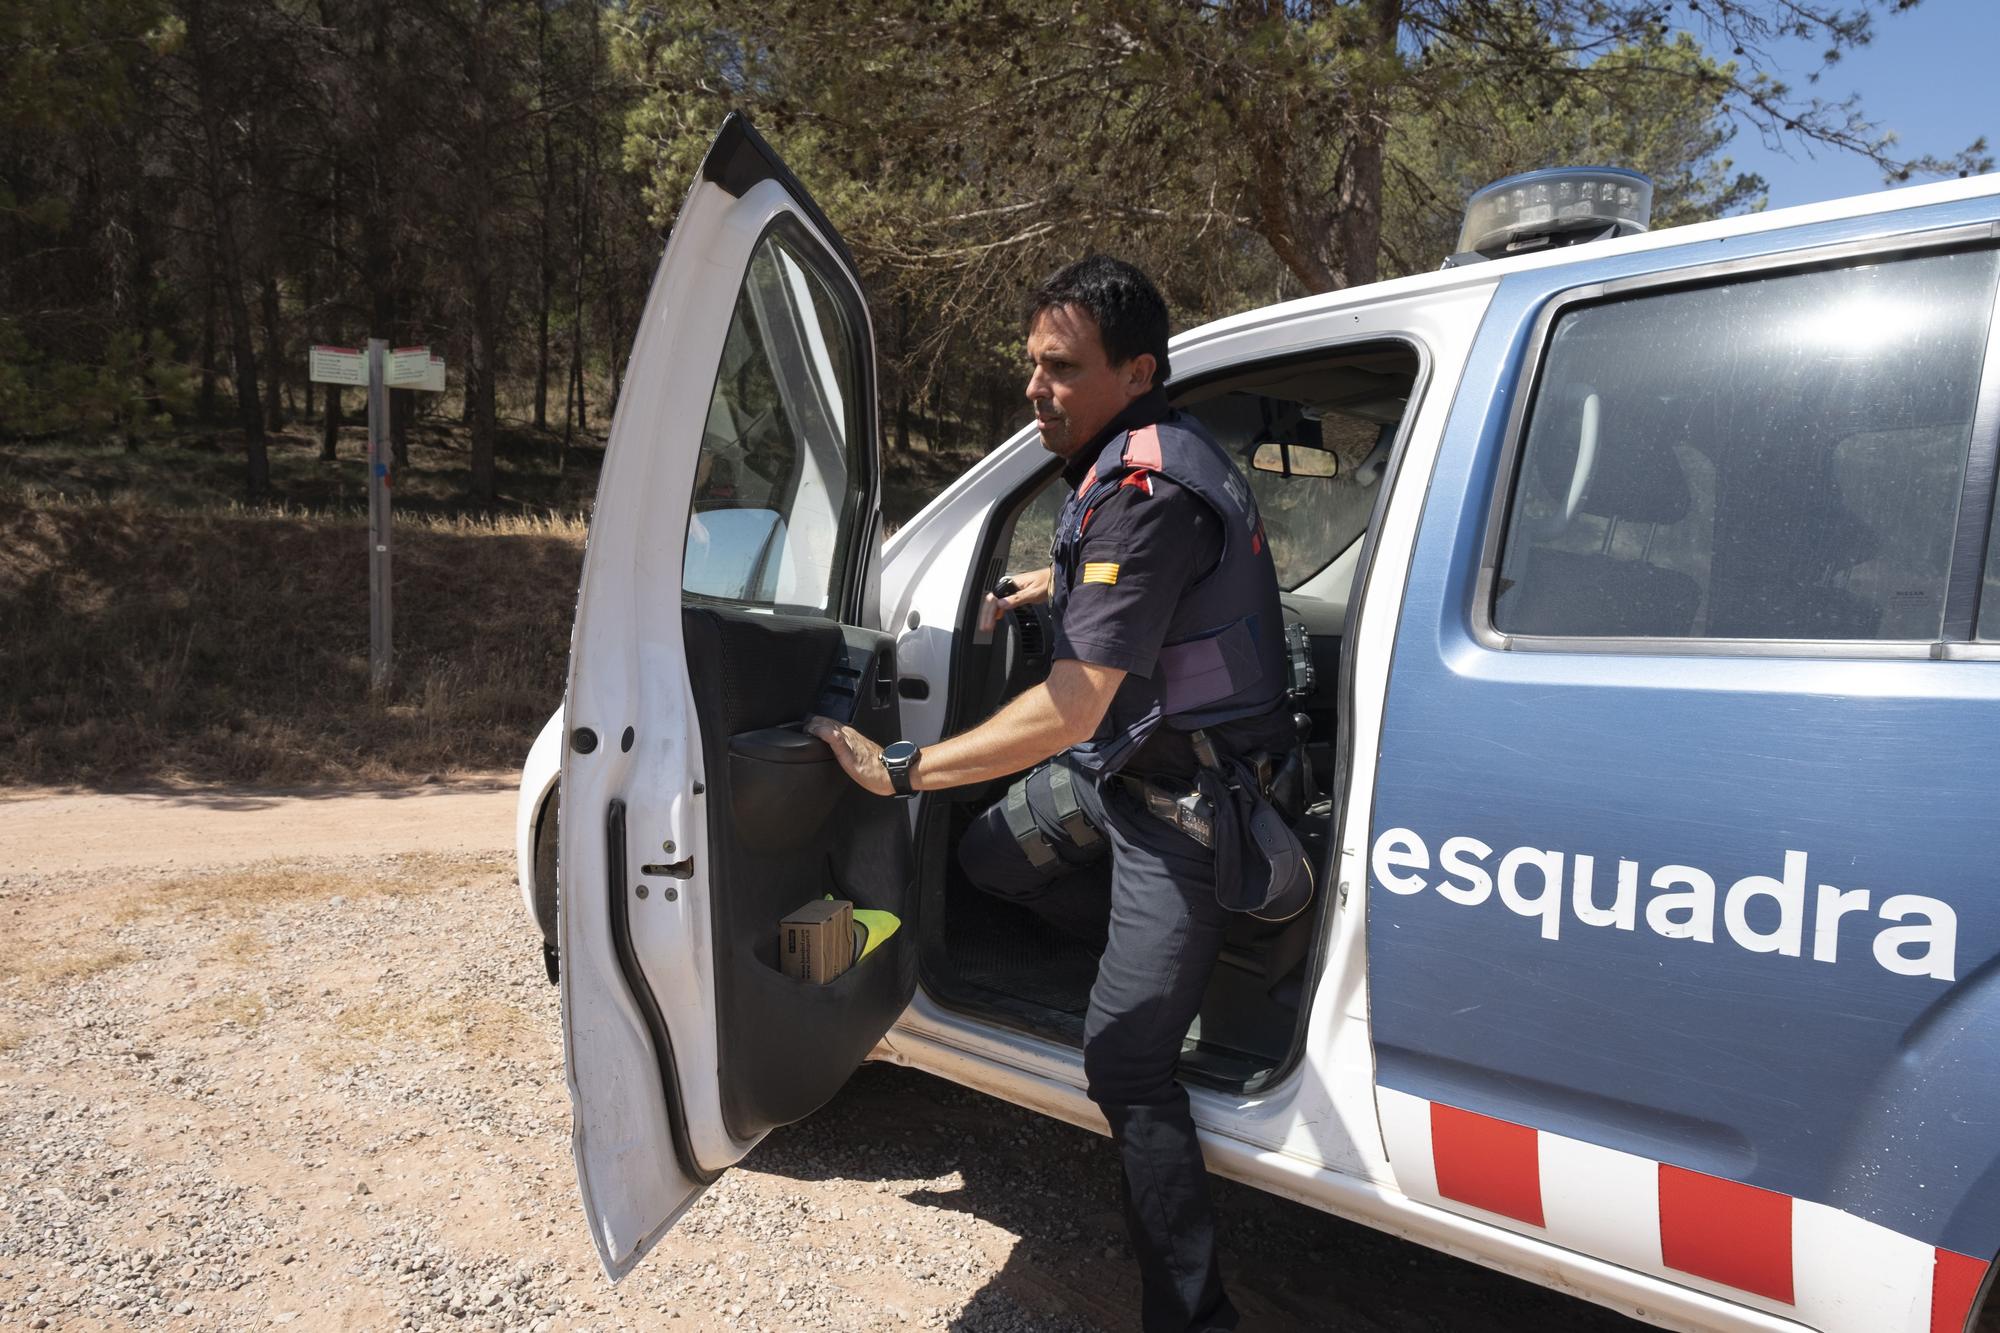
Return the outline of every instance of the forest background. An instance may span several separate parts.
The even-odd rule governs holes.
[[[891,505],[899,518],[1022,420],[1021,298],[1068,258],[1104,249],[1155,273],[1182,328],[1272,301],[1432,268],[1451,250],[1466,195],[1496,177],[1556,163],[1609,163],[1654,176],[1656,228],[1761,207],[1764,183],[1731,165],[1735,134],[1865,156],[1891,181],[1991,169],[1985,144],[1901,146],[1855,102],[1818,95],[1819,76],[1915,0],[887,0],[854,7],[793,0],[0,0],[0,778],[398,776],[463,763],[511,762],[557,699],[584,514],[651,273],[698,160],[729,109],[745,109],[815,194],[858,258],[873,307]],[[358,394],[306,381],[309,343],[356,345],[371,334],[446,354],[447,394],[391,393],[398,506],[417,523],[403,545],[398,691],[362,706],[366,616],[356,511],[365,504]],[[1770,53],[1804,39],[1824,53],[1813,69],[1778,70]]]

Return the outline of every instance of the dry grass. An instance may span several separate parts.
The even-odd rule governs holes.
[[[246,477],[241,433],[217,426],[194,426],[129,451],[119,440],[62,437],[36,441],[0,440],[0,499],[38,504],[62,499],[108,501],[156,510],[201,510],[243,496]],[[500,492],[492,512],[505,513],[553,509],[581,512],[595,491],[603,444],[592,436],[579,436],[565,452],[557,436],[503,427],[496,447]],[[267,438],[272,486],[276,500],[298,510],[366,512],[366,428],[352,416],[332,462],[321,459],[318,424],[299,422]],[[399,513],[452,514],[466,509],[470,459],[469,432],[456,424],[434,419],[414,424],[407,463],[397,468],[393,492]]]
[[[515,766],[561,695],[584,536],[582,522],[557,515],[415,518],[397,523],[396,683],[384,699],[369,695],[367,566],[362,520],[235,509],[164,513],[124,505],[64,502],[0,508],[0,783],[404,781],[459,770]]]
[[[312,1057],[324,1069],[340,1068],[379,1049],[399,1045],[416,1045],[431,1051],[464,1054],[484,1061],[530,1049],[533,1042],[548,1039],[549,1034],[527,1011],[503,1002],[479,996],[456,996],[415,1003],[369,999],[350,1004],[322,1026],[323,1041]]]
[[[186,915],[236,914],[299,902],[326,902],[334,897],[393,896],[419,895],[462,886],[472,880],[507,871],[509,864],[503,856],[451,857],[430,853],[411,853],[396,858],[366,873],[347,868],[331,869],[277,860],[262,862],[242,869],[214,871],[172,878],[139,888],[125,898],[111,919],[124,924],[150,914],[168,912]],[[222,941],[223,953],[240,961],[255,957],[264,947],[261,937],[250,931],[236,931]]]
[[[211,960],[247,964],[257,961],[267,952],[268,946],[266,939],[257,932],[242,930],[233,932],[220,940]]]
[[[120,946],[84,948],[70,948],[58,942],[18,942],[14,951],[0,958],[0,983],[22,983],[30,989],[71,986],[139,959],[143,956],[135,950]]]
[[[25,1028],[13,1023],[0,1022],[0,1055],[7,1054],[21,1046],[27,1039],[29,1034]]]
[[[241,441],[207,426],[134,451],[103,441],[0,442],[0,783],[109,786],[171,781],[261,784],[396,781],[517,765],[562,693],[586,524],[603,448],[590,439],[563,453],[552,435],[505,430],[499,442],[502,497],[488,512],[466,511],[467,443],[463,429],[429,418],[414,428],[410,463],[396,473],[395,596],[397,678],[384,698],[369,694],[365,473],[358,434],[350,432],[335,463],[320,461],[316,433],[302,424],[276,435],[269,446],[277,502],[241,504]],[[885,477],[887,519],[897,526],[978,456],[921,450],[892,458]]]

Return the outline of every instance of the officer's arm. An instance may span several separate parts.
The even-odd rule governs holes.
[[[1022,693],[991,718],[971,730],[924,748],[911,771],[912,786],[921,791],[979,783],[1029,768],[1093,735],[1126,673],[1123,669],[1072,659],[1055,661],[1047,681]],[[892,788],[881,762],[879,746],[853,728],[819,717],[809,719],[806,729],[828,743],[848,774],[871,791],[887,795]]]
[[[920,791],[976,784],[1029,768],[1093,736],[1126,674],[1125,670],[1074,659],[1056,660],[1046,681],[1022,693],[991,718],[971,730],[924,748],[912,770],[913,786]]]

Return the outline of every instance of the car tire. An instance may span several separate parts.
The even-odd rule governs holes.
[[[553,789],[540,807],[535,824],[532,890],[535,918],[542,934],[545,967],[549,982],[556,985],[559,980],[558,913],[558,840],[559,794]]]

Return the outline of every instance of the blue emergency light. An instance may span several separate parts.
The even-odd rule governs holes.
[[[1642,173],[1615,167],[1559,167],[1533,171],[1497,180],[1474,193],[1468,202],[1455,254],[1445,261],[1446,268],[1543,249],[1641,233],[1648,229],[1654,182]]]

